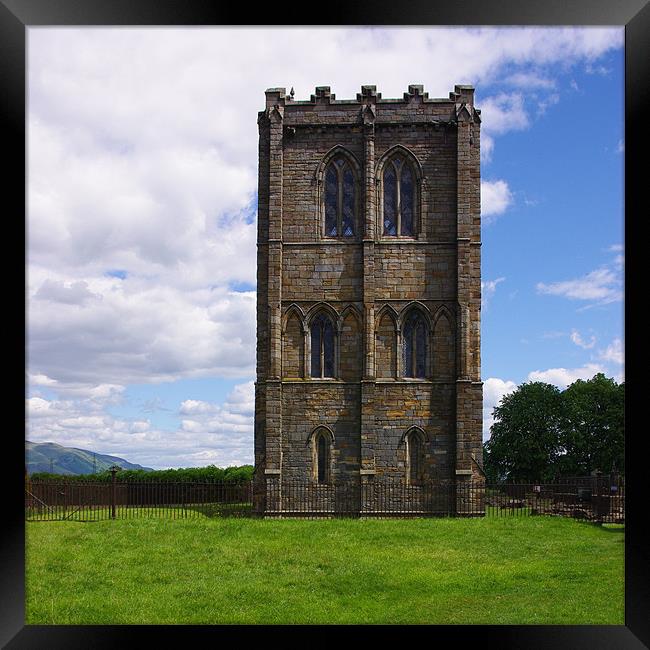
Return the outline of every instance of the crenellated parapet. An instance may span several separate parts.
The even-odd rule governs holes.
[[[260,120],[270,119],[274,111],[284,117],[286,128],[314,127],[335,128],[355,121],[366,126],[373,125],[383,126],[398,125],[408,126],[427,125],[437,129],[444,128],[455,129],[459,119],[480,123],[480,112],[473,107],[473,86],[455,86],[455,91],[450,93],[448,98],[431,98],[421,84],[411,84],[401,98],[384,98],[374,85],[362,85],[355,99],[337,99],[329,86],[318,86],[308,100],[295,100],[292,95],[286,95],[286,88],[271,88],[266,91],[266,110],[259,114]]]

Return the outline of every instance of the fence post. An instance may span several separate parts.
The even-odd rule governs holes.
[[[457,504],[458,500],[458,481],[457,477],[453,477],[451,484],[449,486],[449,490],[451,498],[450,508],[450,512],[453,517],[457,516],[458,510]]]
[[[119,468],[114,465],[110,467],[111,477],[111,518],[114,519],[116,518],[116,473]]]

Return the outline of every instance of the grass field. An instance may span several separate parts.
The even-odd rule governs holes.
[[[374,623],[493,624],[624,624],[624,530],[622,526],[598,526],[569,519],[546,517],[470,519],[352,520],[167,519],[153,518],[92,522],[28,522],[26,545],[26,624],[213,624]]]

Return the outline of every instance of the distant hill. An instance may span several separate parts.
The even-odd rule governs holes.
[[[109,455],[96,453],[82,449],[65,447],[52,442],[38,443],[26,441],[26,460],[27,470],[30,475],[37,472],[44,472],[65,475],[73,475],[90,474],[108,469],[113,465],[126,469],[153,471],[152,469],[137,464],[131,463],[121,458]]]

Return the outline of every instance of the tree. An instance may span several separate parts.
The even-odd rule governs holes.
[[[562,454],[558,460],[558,466],[562,474],[577,475],[587,475],[596,470],[606,473],[610,472],[614,466],[620,471],[624,471],[624,407],[625,383],[618,385],[615,381],[600,373],[588,381],[578,380],[571,384],[562,394],[565,416],[560,439]]]
[[[491,436],[484,446],[484,465],[488,481],[537,482],[551,481],[555,472],[555,465],[561,450],[560,443],[560,432],[565,419],[564,412],[564,404],[560,390],[553,385],[541,382],[522,383],[513,393],[503,397],[499,405],[495,407],[493,413],[495,421],[491,428]]]

